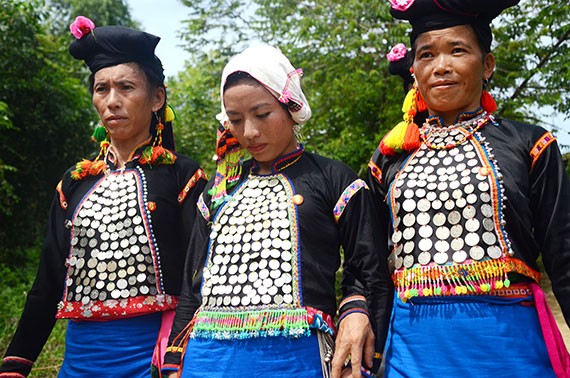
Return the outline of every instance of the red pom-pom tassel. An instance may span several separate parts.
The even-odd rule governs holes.
[[[420,147],[420,138],[419,127],[413,122],[408,125],[402,146],[405,151],[412,151]]]
[[[482,92],[481,99],[481,107],[486,111],[489,113],[494,113],[497,109],[497,105],[495,101],[488,91],[483,90]]]

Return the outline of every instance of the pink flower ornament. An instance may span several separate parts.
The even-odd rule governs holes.
[[[387,59],[391,62],[398,61],[404,58],[407,52],[407,48],[403,43],[399,43],[392,47],[392,48],[388,54],[386,55]]]
[[[398,11],[405,11],[413,4],[415,0],[389,0],[391,4],[392,8]]]
[[[70,32],[75,38],[80,39],[84,36],[90,33],[95,27],[94,22],[88,18],[83,16],[77,16],[74,22],[70,26]]]

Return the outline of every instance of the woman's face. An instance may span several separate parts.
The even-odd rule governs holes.
[[[165,100],[165,94],[163,88],[150,89],[145,75],[137,63],[126,63],[101,69],[95,73],[94,79],[92,100],[101,120],[107,129],[112,143],[132,144],[137,145],[145,141],[149,136],[149,131],[152,114],[161,108]]]
[[[268,92],[264,87],[251,81],[243,81],[225,90],[223,97],[224,106],[229,119],[229,129],[238,140],[243,148],[247,149],[260,166],[260,174],[272,173],[272,164],[276,159],[293,151],[297,148],[297,142],[293,130],[294,123],[288,111],[283,108],[275,97]]]
[[[461,25],[454,27],[422,33],[415,41],[415,55],[413,68],[419,91],[427,104],[430,115],[437,115],[443,118],[445,124],[454,124],[459,113],[474,111],[480,107],[480,100],[482,92],[482,80],[490,77],[494,68],[494,58],[492,54],[484,54],[479,46],[478,40],[472,27],[467,25]]]

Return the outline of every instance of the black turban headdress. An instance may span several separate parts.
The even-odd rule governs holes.
[[[89,32],[82,35],[71,43],[69,47],[69,52],[75,59],[84,60],[93,74],[103,68],[131,62],[135,62],[149,69],[159,78],[164,79],[163,67],[161,61],[155,54],[155,49],[161,38],[148,33],[120,26],[104,26],[92,28]],[[73,34],[77,37],[79,34]]]

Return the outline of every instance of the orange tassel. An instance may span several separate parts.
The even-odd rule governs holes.
[[[427,105],[421,94],[418,89],[417,93],[416,102],[416,107],[418,112],[424,112],[428,110]]]
[[[106,168],[106,166],[105,162],[101,160],[97,160],[92,163],[89,169],[89,175],[95,176],[100,174],[104,172]]]
[[[481,107],[486,111],[489,113],[494,113],[497,109],[497,105],[495,101],[488,91],[483,90],[482,92],[481,99]]]
[[[420,138],[419,127],[413,122],[408,125],[402,146],[405,151],[412,151],[420,147]]]

